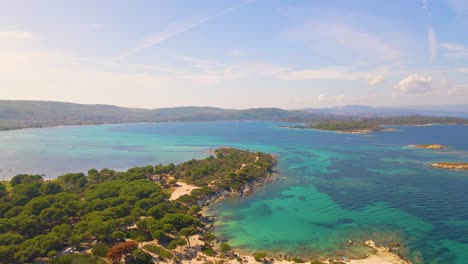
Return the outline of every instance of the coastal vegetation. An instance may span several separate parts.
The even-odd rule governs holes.
[[[199,200],[209,197],[217,197],[221,194],[238,193],[248,185],[265,178],[270,174],[275,163],[273,156],[262,153],[255,153],[227,148],[221,148],[214,151],[214,155],[202,160],[192,160],[176,165],[172,164],[140,167],[136,167],[123,172],[106,169],[99,170],[91,169],[86,173],[68,173],[48,182],[38,175],[18,175],[9,180],[10,190],[4,183],[0,183],[0,263],[28,263],[41,259],[54,263],[103,263],[103,260],[117,263],[123,258],[129,263],[151,263],[155,259],[163,260],[186,257],[176,248],[191,247],[190,237],[197,235],[204,238],[203,252],[209,252],[215,256],[218,249],[213,247],[214,236],[207,228],[207,219],[200,214]],[[173,187],[168,183],[173,180],[187,182],[202,187],[176,200],[169,200]],[[229,244],[221,244],[220,251],[225,253],[231,250]],[[145,241],[151,241],[151,244],[141,245]]]
[[[436,124],[468,124],[468,119],[464,118],[448,117],[439,117],[417,116],[401,116],[399,117],[364,118],[334,119],[325,119],[313,122],[307,125],[301,126],[292,126],[289,128],[310,129],[315,129],[331,131],[355,133],[364,133],[378,131],[383,131],[388,130],[383,126],[389,125],[418,126]]]

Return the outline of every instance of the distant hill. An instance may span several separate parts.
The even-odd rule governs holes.
[[[26,101],[0,100],[0,130],[16,129],[23,128],[68,125],[115,123],[152,122],[187,121],[217,121],[240,120],[258,120],[281,121],[305,121],[315,119],[319,119],[324,115],[319,115],[302,111],[291,111],[275,108],[256,108],[241,110],[224,109],[211,107],[180,107],[155,109],[127,108],[109,105],[87,105],[71,103],[47,101]]]
[[[375,107],[356,105],[351,105],[339,107],[327,108],[312,108],[302,109],[303,111],[311,113],[344,116],[376,117],[405,116],[410,115],[433,116],[468,117],[468,105],[450,105],[428,106],[388,107]]]
[[[377,124],[387,124],[387,119],[372,119],[370,118],[411,116],[417,115],[418,124],[436,122],[441,120],[429,117],[468,117],[468,106],[450,106],[434,108],[430,110],[407,108],[394,108],[359,106],[350,106],[331,108],[323,108],[295,110],[287,110],[276,108],[255,108],[239,110],[210,107],[182,107],[151,109],[133,108],[127,108],[110,105],[89,105],[72,103],[48,101],[0,100],[0,130],[7,130],[24,128],[69,125],[116,123],[155,122],[190,121],[222,121],[245,120],[282,121],[294,122],[315,123],[319,122],[323,124],[331,121],[354,120],[358,118],[366,118],[365,123],[370,122]]]

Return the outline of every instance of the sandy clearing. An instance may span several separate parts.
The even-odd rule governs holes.
[[[175,200],[181,196],[186,194],[190,194],[192,190],[200,188],[196,186],[181,182],[177,182],[177,186],[169,199],[170,200]]]

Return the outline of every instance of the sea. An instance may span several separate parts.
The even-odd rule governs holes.
[[[273,256],[325,257],[329,256],[364,257],[371,252],[362,244],[369,239],[393,248],[400,254],[416,263],[468,264],[468,171],[456,171],[433,168],[430,163],[442,161],[468,161],[468,125],[392,126],[393,132],[377,132],[366,134],[350,134],[304,129],[291,129],[284,126],[297,124],[250,121],[234,122],[188,122],[91,125],[30,129],[0,132],[0,177],[7,180],[18,173],[43,174],[45,179],[52,179],[68,172],[87,172],[89,168],[124,170],[136,166],[176,163],[209,156],[212,149],[223,146],[233,147],[246,150],[268,152],[278,157],[278,164],[272,182],[260,187],[250,196],[228,198],[210,206],[207,212],[216,218],[214,233],[238,251],[249,253],[263,251]],[[432,143],[447,145],[446,149],[437,150],[417,149],[408,145]]]

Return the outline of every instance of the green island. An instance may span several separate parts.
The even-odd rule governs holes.
[[[391,129],[387,129],[383,126],[391,125],[410,126],[420,126],[436,124],[468,124],[468,119],[452,117],[439,117],[417,116],[399,116],[401,117],[355,118],[341,119],[333,118],[320,120],[303,126],[289,126],[289,128],[302,129],[314,129],[350,133],[366,133],[380,131],[392,131]]]
[[[432,163],[431,166],[437,168],[453,170],[468,170],[468,162],[435,162],[437,163]]]
[[[443,145],[437,144],[415,144],[413,145],[408,145],[411,147],[425,149],[444,149],[448,147]]]
[[[251,257],[234,253],[229,244],[216,238],[212,231],[214,218],[203,213],[203,207],[218,199],[229,195],[244,196],[253,191],[255,187],[268,181],[276,163],[276,158],[269,154],[226,148],[218,148],[208,157],[201,160],[193,159],[177,165],[172,164],[140,167],[135,167],[123,172],[106,169],[99,170],[91,169],[86,173],[69,173],[60,176],[56,179],[47,181],[40,175],[18,174],[8,182],[0,183],[0,263],[50,263],[54,264],[77,263],[179,263],[183,261],[193,263],[222,263],[228,261],[238,263],[273,262],[266,252],[254,252]],[[383,247],[377,246],[370,240],[365,243],[376,253],[368,257],[365,261],[384,259],[403,264],[410,263]],[[302,259],[290,256],[280,263],[303,263]],[[311,263],[344,263],[338,260],[311,260]],[[359,260],[351,260],[351,263],[360,264]]]

